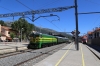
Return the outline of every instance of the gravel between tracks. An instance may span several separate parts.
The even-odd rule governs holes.
[[[31,60],[30,61],[25,63],[19,66],[32,66],[36,63],[42,60],[50,55],[51,55],[55,52],[59,50],[65,46],[66,45],[68,44],[59,44],[61,45],[57,45],[53,46],[40,49],[34,50],[29,52],[25,52],[25,53],[12,56],[4,58],[1,58],[0,61],[0,66],[13,66],[28,59],[32,58],[38,55],[42,55],[41,54],[49,51],[55,48],[59,47],[61,47],[57,49],[52,51],[53,52],[50,52],[39,57],[35,59]]]

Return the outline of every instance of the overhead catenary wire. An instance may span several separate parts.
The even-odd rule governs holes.
[[[81,14],[100,14],[100,12],[87,12],[85,13],[78,13]],[[100,6],[100,4],[91,0],[84,0],[89,2]],[[100,17],[100,15],[95,22],[92,24],[94,25]],[[98,26],[100,24],[99,22]]]
[[[46,6],[54,4],[56,1],[56,3],[61,0],[54,0],[54,1],[47,3],[45,3],[47,4],[40,7],[41,8],[46,7]]]
[[[0,8],[2,8],[11,12],[15,12],[14,11],[9,9],[2,6],[0,6]],[[12,20],[12,19],[8,18],[6,18],[11,20]],[[13,18],[13,22],[14,20],[14,16]]]
[[[18,0],[15,0],[27,8],[31,10],[34,10],[30,8]],[[43,18],[47,20],[47,21],[51,23],[55,26],[54,24],[47,19],[43,17],[41,18]],[[57,26],[55,27],[59,29]],[[40,16],[42,15],[37,14]],[[62,31],[61,28],[60,30]]]
[[[46,6],[51,5],[55,3],[56,1],[56,3],[61,0],[55,0],[53,1],[52,1],[48,3],[47,2],[44,4],[47,4],[42,6],[39,8],[48,7]],[[54,20],[50,21],[49,19],[50,22],[54,21],[58,21],[59,20]],[[59,18],[58,15],[57,17]],[[35,0],[33,0],[33,1],[34,1]]]
[[[95,24],[100,18],[100,16],[95,20],[97,21],[94,21],[93,25],[91,26],[92,28]],[[99,24],[100,24],[100,23],[99,22]]]
[[[18,0],[15,0],[27,8],[31,10],[33,10],[27,6]]]
[[[0,6],[0,7],[9,11],[13,12],[15,12],[11,10],[2,6]]]
[[[100,4],[91,0],[84,0],[90,2],[97,5],[100,5]]]
[[[61,30],[59,27],[58,27],[53,23],[49,20],[45,18],[43,19],[45,19],[51,23],[57,28]]]

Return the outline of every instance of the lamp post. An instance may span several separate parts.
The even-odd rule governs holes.
[[[21,28],[21,43],[22,41],[22,32],[23,28]]]

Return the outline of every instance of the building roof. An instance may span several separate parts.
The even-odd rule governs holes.
[[[12,29],[10,27],[2,26],[1,27],[3,29],[8,30]]]
[[[95,29],[95,31],[100,31],[100,28],[96,28],[98,29]]]
[[[87,36],[85,35],[81,37],[84,39],[87,39]]]
[[[89,31],[88,34],[93,34],[93,31]]]

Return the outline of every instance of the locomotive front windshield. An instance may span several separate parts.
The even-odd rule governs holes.
[[[39,34],[35,34],[33,33],[31,34],[30,35],[30,43],[36,43],[38,40]]]
[[[30,37],[37,38],[35,37],[39,37],[39,34],[30,34]]]

